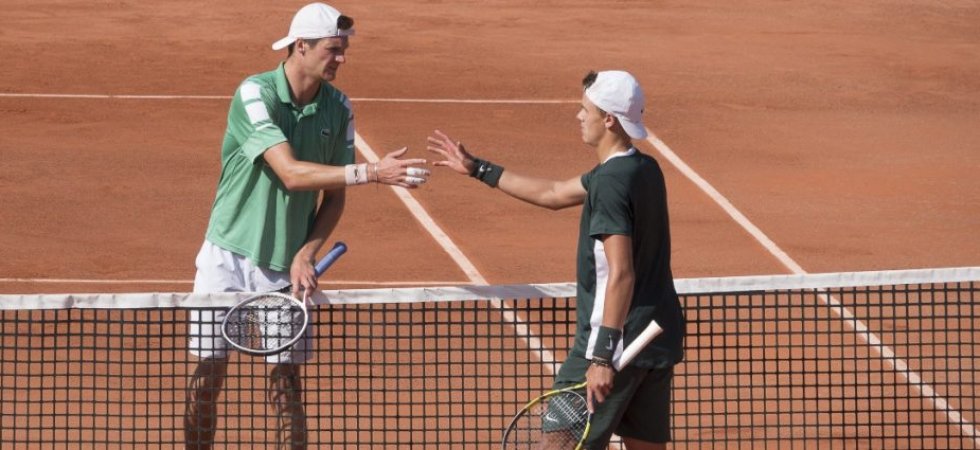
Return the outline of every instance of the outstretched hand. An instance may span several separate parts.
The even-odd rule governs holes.
[[[436,153],[442,156],[444,160],[434,162],[434,166],[441,166],[448,167],[460,174],[469,175],[472,171],[475,165],[474,157],[466,151],[461,142],[452,140],[449,136],[438,130],[434,130],[435,136],[429,136],[427,148],[430,152]]]
[[[399,186],[407,188],[415,188],[427,181],[430,173],[427,169],[423,168],[427,162],[425,159],[411,158],[413,159],[400,159],[407,151],[407,146],[403,148],[393,151],[385,155],[379,162],[374,165],[374,175],[370,173],[370,167],[368,176],[379,183]]]

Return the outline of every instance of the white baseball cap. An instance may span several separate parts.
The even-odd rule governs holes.
[[[615,116],[627,134],[633,139],[641,139],[646,137],[647,133],[642,121],[645,99],[643,91],[634,77],[626,71],[604,71],[598,72],[595,81],[585,91],[586,97],[600,109]]]
[[[287,47],[299,39],[314,39],[354,35],[353,27],[346,29],[339,29],[339,20],[342,15],[339,11],[332,7],[323,3],[311,3],[300,9],[295,15],[291,23],[288,35],[272,44],[273,50],[280,50]]]

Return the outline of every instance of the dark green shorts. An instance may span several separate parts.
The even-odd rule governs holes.
[[[591,431],[583,448],[590,449],[605,449],[613,433],[620,436],[655,443],[665,443],[670,441],[670,418],[671,382],[674,368],[658,369],[645,369],[628,367],[616,374],[613,390],[603,403],[598,404],[592,420]],[[576,384],[585,380],[585,375],[590,363],[587,359],[570,356],[564,363],[556,377],[554,388],[558,389]]]

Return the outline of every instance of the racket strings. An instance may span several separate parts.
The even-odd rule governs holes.
[[[246,348],[256,350],[267,350],[279,348],[299,334],[304,327],[304,317],[302,309],[292,301],[279,297],[269,296],[254,299],[229,312],[227,320],[226,329],[229,339]]]
[[[580,395],[568,392],[559,394],[551,398],[548,404],[547,410],[542,417],[543,421],[542,446],[539,448],[550,449],[575,449],[585,432],[588,420],[588,413],[585,399]]]
[[[556,394],[527,410],[520,417],[515,420],[506,436],[504,444],[505,449],[550,450],[573,450],[580,443],[587,428],[589,418],[585,398],[575,392],[566,392]]]

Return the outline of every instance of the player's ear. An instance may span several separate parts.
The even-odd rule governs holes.
[[[612,114],[608,113],[604,113],[604,117],[603,122],[606,129],[611,130],[617,125],[617,121],[616,117]]]

